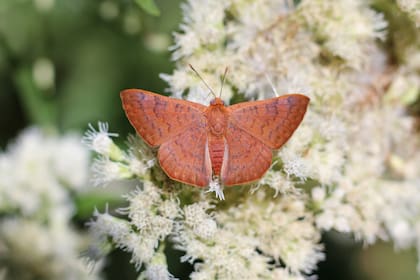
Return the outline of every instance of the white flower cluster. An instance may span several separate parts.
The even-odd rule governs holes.
[[[89,125],[89,129],[85,134],[82,141],[85,145],[91,149],[99,155],[95,160],[92,167],[93,173],[93,184],[96,186],[104,186],[111,182],[124,178],[129,178],[135,175],[140,176],[145,176],[147,170],[154,165],[154,161],[149,154],[144,154],[142,147],[143,143],[138,139],[131,137],[128,139],[128,143],[131,148],[127,153],[123,152],[112,140],[111,137],[116,137],[119,135],[115,133],[108,133],[108,123],[99,122],[98,125],[99,128],[97,132],[92,125]]]
[[[378,238],[393,238],[397,245],[403,243],[407,237],[402,233],[400,241],[394,229],[390,228],[383,210],[386,205],[395,204],[410,191],[410,212],[401,207],[400,219],[405,221],[420,218],[418,211],[420,186],[420,175],[416,167],[420,166],[420,152],[413,136],[413,119],[404,114],[404,106],[419,96],[420,80],[415,71],[419,69],[419,63],[413,62],[394,71],[388,67],[385,53],[378,48],[376,38],[385,39],[387,24],[382,15],[372,10],[368,1],[301,1],[296,7],[288,1],[231,1],[209,5],[204,1],[189,1],[184,8],[187,14],[181,33],[177,34],[176,39],[174,59],[178,60],[178,69],[170,76],[164,75],[175,95],[189,88],[189,96],[198,94],[193,90],[197,86],[194,80],[177,77],[192,74],[182,70],[186,61],[195,65],[209,75],[210,84],[221,73],[220,68],[228,65],[232,70],[226,81],[232,90],[224,98],[229,99],[233,88],[250,97],[263,98],[271,94],[268,89],[271,81],[277,90],[302,89],[312,99],[304,121],[286,146],[281,149],[278,155],[284,172],[270,170],[258,185],[266,185],[283,194],[292,193],[296,183],[302,184],[307,177],[318,182],[319,186],[313,190],[314,199],[322,211],[316,216],[316,224],[321,229],[334,229],[345,232],[351,232],[368,243],[372,243]],[[217,20],[207,24],[192,16],[204,12],[207,8],[219,15]],[[384,200],[385,188],[400,186],[401,195],[394,195]],[[411,222],[407,228],[414,232],[416,222]],[[417,239],[412,237],[410,245],[414,245]],[[395,161],[405,166],[396,166],[391,161]],[[195,38],[195,44],[190,44],[190,38]],[[394,216],[399,216],[397,210],[393,209]],[[208,32],[218,28],[222,31]]]
[[[206,103],[207,94],[203,92],[201,82],[187,68],[185,61],[191,64],[201,72],[207,82],[215,88],[220,88],[220,75],[225,66],[230,69],[226,84],[222,96],[224,100],[229,101],[235,89],[250,98],[262,99],[273,96],[269,80],[272,79],[277,91],[298,92],[305,89],[309,92],[313,86],[322,87],[324,92],[312,94],[324,95],[328,88],[337,86],[340,82],[335,73],[331,73],[324,66],[330,59],[341,63],[340,68],[351,67],[362,67],[366,57],[370,55],[373,39],[384,37],[386,24],[381,15],[370,9],[366,1],[303,1],[296,7],[289,1],[275,1],[271,0],[249,1],[232,0],[230,1],[189,1],[183,7],[186,22],[181,27],[182,33],[175,34],[174,59],[179,61],[177,70],[171,75],[161,75],[170,84],[170,93],[179,98],[188,88],[188,96],[190,100]],[[324,64],[321,59],[327,60]]]
[[[92,224],[102,236],[110,236],[115,243],[133,254],[133,263],[147,267],[141,277],[158,280],[151,274],[170,278],[162,252],[167,237],[186,253],[182,260],[194,264],[191,279],[304,279],[314,271],[318,262],[324,258],[320,235],[322,231],[333,230],[349,234],[369,245],[379,240],[392,240],[397,248],[420,247],[420,151],[412,120],[404,109],[419,97],[420,81],[418,74],[420,63],[418,52],[407,47],[407,64],[391,66],[384,49],[378,46],[385,37],[387,23],[382,15],[371,8],[369,1],[357,0],[320,1],[316,0],[289,1],[267,0],[250,1],[238,0],[219,1],[190,0],[183,6],[184,18],[180,33],[176,33],[173,58],[178,62],[174,74],[161,76],[168,82],[171,95],[180,98],[185,92],[188,99],[208,105],[209,97],[200,81],[186,66],[192,64],[212,88],[220,87],[220,77],[225,66],[230,68],[221,98],[227,102],[240,99],[262,99],[274,96],[275,92],[300,92],[312,98],[304,120],[287,144],[275,156],[272,168],[248,193],[241,192],[239,188],[225,189],[226,201],[215,203],[195,188],[172,183],[156,167],[149,173],[153,156],[138,143],[132,142],[131,149],[139,151],[132,157],[119,153],[123,157],[104,156],[104,164],[97,165],[98,183],[103,184],[118,179],[137,177],[142,181],[134,195],[128,197],[130,206],[122,212],[128,216],[127,221],[100,213]],[[129,169],[130,163],[137,159],[138,167]]]
[[[95,258],[106,252],[109,247],[109,240],[117,247],[132,253],[132,261],[138,269],[145,267],[140,275],[140,279],[170,279],[174,276],[168,271],[166,258],[163,252],[169,238],[176,248],[186,252],[180,261],[187,261],[194,264],[195,271],[191,275],[191,279],[255,279],[260,278],[275,279],[279,274],[286,279],[303,279],[303,274],[308,274],[315,268],[318,261],[323,259],[322,247],[319,243],[320,233],[316,229],[313,214],[305,210],[305,206],[299,195],[282,198],[272,199],[272,193],[267,200],[265,189],[255,189],[256,195],[241,198],[225,211],[219,211],[215,202],[204,192],[191,187],[185,186],[180,190],[177,185],[152,174],[158,169],[142,169],[143,173],[127,173],[127,168],[113,170],[112,181],[102,182],[107,185],[126,180],[132,186],[137,186],[136,190],[126,196],[129,206],[118,209],[117,213],[127,218],[122,218],[105,213],[96,212],[94,218],[90,223],[91,233],[95,236],[96,243],[91,246],[91,257]],[[99,156],[115,164],[130,166],[131,160],[145,162],[149,161],[147,149],[139,142],[132,142],[131,149],[145,152],[137,154],[137,158],[121,157],[117,160],[111,160],[105,153]],[[118,149],[108,136],[107,128],[101,123],[100,130],[95,133],[92,126],[85,139],[90,146],[99,139],[107,138],[106,142]],[[107,170],[103,164],[101,172],[94,162],[93,167],[98,176]],[[140,179],[140,182],[133,180],[128,181],[131,177]],[[273,218],[278,222],[273,227]],[[95,150],[94,144],[91,148]]]
[[[12,145],[0,155],[0,269],[4,275],[4,279],[98,279],[99,263],[95,270],[90,270],[79,254],[87,248],[88,237],[76,231],[71,224],[71,220],[74,213],[74,207],[70,193],[80,192],[82,187],[87,183],[89,159],[89,152],[80,142],[79,135],[68,135],[61,137],[47,134],[36,128],[31,128],[24,131]]]
[[[120,209],[120,213],[128,215],[129,219],[128,221],[111,216],[108,212],[102,213],[96,212],[94,220],[90,222],[90,228],[92,233],[96,238],[97,244],[93,244],[100,250],[107,242],[109,236],[115,245],[120,248],[132,253],[132,261],[139,270],[146,263],[146,269],[143,273],[143,277],[149,275],[167,275],[167,278],[156,278],[152,277],[151,279],[166,279],[172,277],[167,270],[166,259],[163,253],[164,245],[164,241],[172,231],[174,224],[174,220],[178,212],[178,204],[176,200],[172,199],[163,200],[161,191],[150,183],[146,183],[141,190],[137,190],[127,197],[129,203],[129,207],[125,209]]]
[[[97,131],[91,124],[83,139],[83,143],[98,154],[92,166],[93,177],[92,181],[95,186],[105,186],[117,184],[125,179],[130,183],[129,179],[136,178],[143,180],[142,186],[125,197],[129,203],[129,207],[119,209],[119,214],[128,216],[128,220],[109,215],[108,210],[104,213],[95,212],[94,219],[89,223],[90,231],[95,240],[87,254],[91,259],[97,260],[109,251],[109,237],[115,246],[132,253],[132,261],[138,270],[145,264],[145,269],[140,276],[140,279],[169,279],[173,277],[167,270],[166,258],[163,253],[164,245],[163,241],[171,234],[175,219],[179,214],[178,201],[173,198],[161,189],[152,184],[149,171],[154,164],[150,150],[146,148],[145,144],[135,137],[129,137],[128,142],[130,148],[128,152],[124,152],[111,139],[119,135],[108,132],[108,124],[99,122]]]
[[[196,270],[190,277],[194,279],[303,279],[303,273],[309,274],[316,266],[317,262],[323,259],[322,247],[319,243],[320,233],[314,226],[312,214],[306,211],[303,202],[293,197],[272,199],[266,200],[266,193],[260,189],[255,196],[248,196],[225,211],[214,211],[212,216],[206,214],[205,210],[211,208],[204,202],[185,207],[184,223],[180,224],[174,238],[180,245],[178,248],[186,252],[184,259],[192,262],[198,260],[202,261],[195,265]],[[278,278],[280,274],[284,278]]]

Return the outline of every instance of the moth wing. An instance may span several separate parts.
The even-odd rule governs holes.
[[[188,127],[180,134],[161,144],[158,151],[158,159],[162,168],[169,177],[173,179],[190,185],[202,187],[209,185],[212,175],[211,161],[208,148],[207,131],[206,132],[205,122],[197,122],[195,126]]]
[[[271,149],[257,138],[240,128],[233,123],[229,123],[227,128],[226,135],[225,156],[221,170],[221,180],[224,185],[229,186],[249,183],[254,181],[260,179],[269,168],[272,160],[272,149]]]
[[[301,122],[305,114],[309,102],[309,98],[303,95],[297,94],[290,94],[274,98],[260,101],[246,102],[233,105],[229,107],[230,113],[229,121],[233,123],[239,128],[258,139],[272,149],[279,149],[291,136]]]
[[[158,146],[167,141],[195,123],[202,121],[204,117],[203,111],[207,108],[200,104],[182,100],[167,97],[143,90],[137,89],[129,89],[121,92],[120,96],[122,100],[123,107],[128,119],[137,132],[150,146],[154,147]]]

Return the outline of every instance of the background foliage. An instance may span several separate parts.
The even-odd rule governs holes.
[[[157,3],[161,8],[161,16],[153,17],[139,7],[136,3],[141,1],[85,1],[81,0],[69,1],[20,1],[6,0],[0,2],[0,76],[1,86],[0,105],[3,113],[0,122],[2,145],[22,128],[31,124],[50,125],[62,131],[73,129],[81,131],[86,128],[87,123],[105,119],[113,126],[120,128],[123,133],[128,132],[128,125],[120,108],[119,91],[124,88],[140,87],[161,92],[165,85],[157,76],[162,72],[169,72],[172,67],[167,49],[171,39],[170,35],[180,20],[179,1],[162,1]],[[39,87],[33,79],[36,64],[42,59],[52,66],[53,76],[51,85]],[[43,68],[37,71],[48,71]]]

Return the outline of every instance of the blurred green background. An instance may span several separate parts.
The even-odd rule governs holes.
[[[166,85],[159,78],[157,74],[170,72],[173,66],[168,49],[171,39],[171,32],[175,30],[181,19],[180,1],[157,1],[161,15],[154,16],[139,7],[136,1],[128,0],[108,1],[64,0],[0,0],[0,103],[2,115],[0,122],[0,142],[2,146],[21,129],[32,124],[53,126],[61,131],[74,130],[83,131],[89,122],[95,123],[99,120],[108,121],[111,127],[124,134],[129,131],[129,125],[124,116],[120,106],[119,91],[126,88],[139,87],[162,93]]]
[[[176,31],[181,20],[180,0],[158,0],[155,8],[152,1],[115,0],[0,0],[0,147],[4,148],[25,127],[35,125],[50,127],[61,132],[73,130],[83,133],[89,123],[95,123],[99,120],[108,122],[112,132],[118,132],[123,138],[132,130],[122,111],[118,92],[126,88],[142,88],[164,94],[166,84],[158,77],[158,73],[170,73],[174,67],[168,48],[172,42],[171,32]],[[328,232],[323,238],[326,245],[326,261],[319,264],[318,279],[420,279],[416,272],[415,250],[395,253],[390,244],[381,244],[365,249],[350,237]],[[129,255],[115,250],[104,268],[108,279],[135,279],[135,270],[129,263]],[[179,266],[177,261],[169,260],[170,270],[177,276],[189,274],[190,265]],[[178,260],[181,252],[168,252]],[[85,219],[79,218],[78,224],[83,225]]]

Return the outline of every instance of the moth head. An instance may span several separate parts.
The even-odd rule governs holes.
[[[220,105],[225,106],[225,104],[223,100],[219,98],[217,98],[213,99],[210,103],[210,105],[215,106]]]

